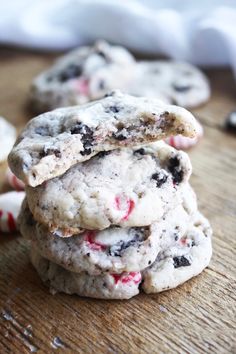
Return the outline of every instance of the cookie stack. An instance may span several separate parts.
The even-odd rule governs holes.
[[[191,164],[187,155],[167,145],[161,140],[171,135],[182,134],[188,137],[193,137],[196,129],[196,120],[187,110],[178,107],[163,104],[153,99],[138,98],[115,92],[105,98],[83,106],[64,108],[43,114],[30,121],[18,139],[9,157],[9,163],[12,170],[26,185],[26,196],[19,219],[21,234],[31,242],[31,259],[42,280],[48,284],[53,292],[57,291],[98,298],[127,299],[139,293],[141,288],[149,294],[175,287],[199,273],[208,265],[211,255],[211,229],[207,220],[198,212],[195,195],[188,182],[191,174]]]

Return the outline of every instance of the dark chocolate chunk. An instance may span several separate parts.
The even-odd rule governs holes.
[[[34,132],[39,135],[44,136],[50,136],[49,132],[49,128],[48,127],[44,127],[42,126],[40,127],[36,127]]]
[[[82,151],[79,153],[83,156],[91,154],[92,151],[91,148],[85,148],[84,151]]]
[[[107,64],[111,63],[111,59],[108,57],[106,53],[105,53],[101,50],[97,50],[96,53],[98,55],[102,58],[104,59]]]
[[[97,49],[96,54],[105,59],[107,58],[105,53],[100,50],[98,50]]]
[[[58,148],[50,147],[51,148],[44,147],[44,149],[41,153],[40,156],[43,157],[51,155],[54,155],[59,158],[61,157],[61,153],[59,149]]]
[[[180,162],[177,156],[176,156],[172,158],[171,157],[168,163],[168,169],[172,175],[173,177],[173,182],[176,184],[178,184],[182,182],[184,175],[184,173],[182,169],[181,170]]]
[[[86,125],[80,122],[78,122],[71,130],[71,134],[80,134],[84,136],[85,137],[89,137],[93,135],[93,133],[91,129]]]
[[[117,132],[119,133],[114,133],[112,134],[113,138],[119,141],[122,141],[126,139],[126,135],[125,137],[122,133]]]
[[[98,88],[101,90],[104,90],[105,88],[105,81],[104,80],[100,80],[98,84]]]
[[[174,233],[174,237],[175,241],[178,241],[179,239],[179,234]]]
[[[101,158],[102,158],[110,154],[112,152],[110,151],[103,151],[99,152],[96,156],[96,157]]]
[[[108,253],[110,256],[114,256],[121,257],[123,251],[132,246],[136,245],[137,247],[138,248],[143,240],[143,236],[145,232],[145,228],[131,228],[130,231],[131,232],[134,234],[134,237],[130,240],[127,242],[123,241],[123,240],[112,246],[108,249]]]
[[[134,151],[135,156],[136,154],[145,155],[146,153],[145,149],[144,148],[140,148],[140,149]]]
[[[82,138],[81,138],[83,145],[84,149],[81,153],[82,156],[91,154],[92,151],[91,148],[93,144],[94,139],[93,138],[93,132],[87,125],[83,124],[80,122],[78,122],[71,130],[71,134],[81,134]]]
[[[81,76],[82,72],[82,67],[79,65],[70,63],[62,72],[60,72],[57,76],[60,82],[65,82],[71,79]]]
[[[229,131],[229,132],[236,133],[236,111],[234,111],[230,113],[227,117],[225,121],[225,129]]]
[[[109,106],[105,108],[105,112],[108,113],[112,112],[113,113],[118,113],[119,112],[121,108],[117,106],[113,105],[114,106]]]
[[[151,176],[151,180],[152,179],[156,181],[156,187],[158,187],[158,188],[162,186],[166,181],[168,177],[169,176],[164,173],[158,172],[156,173],[155,173]]]
[[[186,266],[190,266],[191,264],[189,260],[184,256],[177,256],[173,258],[174,266],[174,268],[184,267]]]
[[[112,91],[107,93],[104,95],[105,98],[114,96],[116,93],[116,91]]]
[[[185,92],[189,91],[192,87],[191,85],[183,85],[175,83],[173,83],[172,86],[173,89],[178,92]]]

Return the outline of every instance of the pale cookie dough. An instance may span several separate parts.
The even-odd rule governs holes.
[[[34,221],[32,215],[28,209],[27,210],[27,203],[19,218],[20,230],[22,235],[27,239],[31,241],[31,245],[44,257],[70,271],[78,273],[85,271],[92,275],[98,275],[102,273],[117,273],[137,271],[142,270],[152,264],[155,260],[159,251],[158,243],[159,239],[157,232],[152,232],[151,226],[140,228],[125,228],[112,227],[102,231],[86,231],[82,234],[67,238],[61,238],[50,233],[45,226]]]
[[[76,294],[82,296],[103,299],[128,299],[138,294],[139,292],[139,285],[141,281],[141,272],[134,272],[118,274],[107,274],[96,276],[91,276],[84,272],[82,273],[77,273],[71,272],[52,262],[44,258],[33,248],[31,250],[31,260],[33,265],[36,269],[43,282],[45,282],[50,288],[51,293],[55,294],[57,292],[63,292],[67,294]]]
[[[24,202],[19,219],[20,231],[25,238],[30,240],[34,248],[44,257],[60,265],[66,269],[75,272],[80,272],[85,271],[93,275],[108,272],[116,273],[136,271],[140,271],[152,264],[159,253],[175,244],[177,239],[181,238],[191,224],[193,215],[197,210],[196,197],[190,186],[187,184],[181,189],[181,197],[180,204],[176,206],[172,205],[172,209],[163,216],[161,220],[145,227],[125,228],[112,227],[102,231],[86,231],[81,235],[76,235],[72,237],[64,239],[52,234],[42,224],[35,222],[28,208],[27,201]]]
[[[208,266],[212,254],[211,237],[211,229],[207,220],[197,211],[194,221],[187,231],[180,239],[176,238],[176,243],[159,254],[154,264],[142,272],[133,272],[117,274],[109,273],[93,276],[90,275],[85,272],[79,273],[71,272],[56,264],[43,258],[32,246],[31,253],[31,259],[33,264],[43,281],[49,286],[52,293],[63,292],[69,294],[75,294],[88,297],[110,299],[128,299],[138,294],[140,285],[143,290],[147,293],[155,293],[174,288],[202,272],[204,268]]]
[[[153,97],[166,100],[171,103],[186,107],[194,107],[207,101],[210,96],[210,88],[209,83],[205,75],[196,67],[186,62],[164,61],[146,61],[137,63],[136,68],[135,81],[134,79],[129,87],[128,87],[126,92],[132,95],[139,96]]]
[[[83,229],[96,230],[102,230],[114,225],[125,227],[133,227],[146,226],[161,218],[164,213],[179,202],[178,192],[180,187],[189,179],[192,169],[188,155],[181,151],[177,151],[161,141],[135,149],[118,149],[106,153],[102,152],[82,164],[78,164],[69,169],[64,175],[55,178],[39,186],[26,188],[27,198],[31,212],[36,220],[46,225],[50,231],[62,236],[69,236],[79,232]]]
[[[124,95],[119,92],[115,92],[105,98],[86,105],[60,109],[40,115],[29,122],[17,140],[14,147],[9,156],[9,164],[13,173],[27,184],[34,187],[52,178],[62,174],[75,164],[89,159],[98,152],[111,150],[121,147],[133,146],[163,139],[168,136],[180,134],[194,138],[196,130],[196,120],[190,112],[180,107],[166,105],[154,99],[140,98]]]
[[[147,293],[156,293],[176,287],[202,272],[209,264],[212,254],[212,248],[211,239],[212,231],[207,219],[202,216],[199,212],[196,212],[191,225],[183,237],[176,239],[176,244],[163,250],[158,256],[155,262],[141,274],[143,278],[142,289]]]
[[[82,47],[71,52],[61,58],[48,70],[40,74],[33,82],[31,92],[32,105],[34,109],[40,112],[50,110],[55,108],[81,104],[103,97],[108,92],[117,88],[122,89],[129,85],[135,72],[135,61],[131,54],[126,49],[119,46],[112,46],[103,41],[97,41],[93,47]]]
[[[12,148],[16,139],[16,130],[12,124],[11,124],[2,117],[0,115],[0,163],[6,160],[8,155]]]

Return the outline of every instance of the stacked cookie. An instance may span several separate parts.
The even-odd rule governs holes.
[[[114,92],[105,98],[83,106],[60,109],[41,115],[30,121],[18,139],[9,157],[9,163],[12,170],[26,185],[26,198],[23,204],[19,220],[21,232],[31,243],[31,259],[41,278],[50,286],[51,290],[91,297],[117,299],[127,299],[137,294],[141,288],[149,294],[175,287],[199,273],[208,265],[211,255],[211,231],[208,221],[198,212],[195,195],[188,182],[191,174],[191,164],[187,155],[165,144],[161,139],[180,133],[188,137],[193,137],[196,129],[196,120],[187,110],[174,106],[166,105],[153,99],[138,98]]]

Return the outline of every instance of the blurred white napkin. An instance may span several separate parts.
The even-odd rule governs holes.
[[[121,44],[135,51],[151,54],[164,54],[172,58],[187,60],[193,63],[206,66],[225,65],[231,65],[236,77],[236,0],[200,0],[196,1],[184,0],[95,0],[22,0],[6,1],[0,0],[0,43],[11,44],[27,47],[48,50],[66,49],[83,44],[92,43],[95,39],[102,38],[117,44]]]

